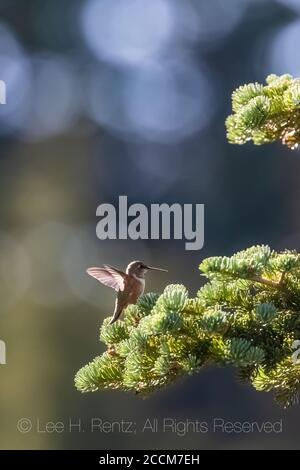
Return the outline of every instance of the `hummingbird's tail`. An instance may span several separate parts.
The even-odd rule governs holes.
[[[124,306],[123,305],[119,305],[118,299],[116,300],[115,309],[112,318],[109,323],[110,325],[116,322],[119,318],[124,308]]]

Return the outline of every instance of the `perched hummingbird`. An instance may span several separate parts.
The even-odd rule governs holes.
[[[149,270],[154,270],[167,272],[167,270],[153,267],[145,265],[142,261],[133,261],[127,265],[126,272],[105,264],[103,267],[92,267],[87,269],[87,273],[103,284],[114,289],[118,292],[116,300],[114,312],[110,324],[112,324],[117,321],[124,309],[130,304],[136,304],[139,297],[143,294],[145,287],[145,273]]]

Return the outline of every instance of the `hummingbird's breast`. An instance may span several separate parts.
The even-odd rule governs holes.
[[[132,303],[136,303],[139,297],[143,294],[145,287],[145,279],[141,278],[138,278],[134,276],[130,276],[128,280],[127,285],[125,288],[126,293],[131,304]]]

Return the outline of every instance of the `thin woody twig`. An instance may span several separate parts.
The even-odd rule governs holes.
[[[252,277],[248,279],[262,284],[278,289],[281,289],[282,287],[282,278],[279,282],[273,281],[269,279],[263,278],[259,276],[252,276]]]
[[[286,271],[283,271],[281,275],[281,276],[279,283],[281,287],[284,283],[286,275]]]

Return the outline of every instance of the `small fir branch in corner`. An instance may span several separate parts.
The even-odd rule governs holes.
[[[258,83],[251,83],[241,86],[232,93],[232,107],[233,113],[226,119],[227,137],[230,143],[241,144],[251,140],[258,145],[273,142],[279,140],[285,145],[292,149],[296,149],[300,142],[300,79],[287,74],[279,76],[273,74],[266,77],[266,85],[262,85]]]

